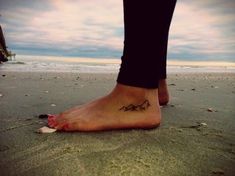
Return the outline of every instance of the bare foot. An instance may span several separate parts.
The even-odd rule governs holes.
[[[81,106],[75,107],[64,112],[55,117],[48,119],[48,123],[50,127],[65,131],[96,131],[117,129],[140,128],[145,129],[152,128],[156,127],[160,125],[161,116],[160,107],[156,96],[158,96],[158,89],[146,89],[117,84],[113,91],[108,95],[86,104]]]
[[[169,101],[169,93],[168,91],[166,79],[161,79],[163,80],[159,80],[158,94],[159,104],[162,105],[167,105]]]

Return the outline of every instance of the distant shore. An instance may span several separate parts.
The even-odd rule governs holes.
[[[50,56],[36,56],[22,55],[18,55],[20,56],[16,56],[21,60],[25,60],[32,61],[32,60],[37,61],[52,61],[50,62],[57,61],[65,62],[80,63],[96,63],[115,64],[119,64],[121,63],[121,59],[111,58],[97,58],[77,57],[70,57]],[[229,61],[223,61],[213,60],[215,61],[207,60],[202,61],[204,60],[197,61],[189,60],[169,59],[168,60],[168,65],[173,66],[177,65],[178,66],[218,66],[235,67],[235,62]]]
[[[70,72],[91,73],[118,73],[121,61],[120,59],[94,58],[78,58],[68,57],[34,56],[18,56],[16,60],[5,63],[0,65],[0,71],[8,71],[31,72]],[[167,69],[168,73],[198,73],[202,72],[207,73],[212,73],[216,72],[221,73],[235,73],[235,62],[215,61],[189,61],[171,60],[167,61]]]

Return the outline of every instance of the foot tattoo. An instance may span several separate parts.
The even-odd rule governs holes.
[[[127,106],[124,106],[119,109],[121,111],[143,111],[147,109],[150,105],[150,104],[148,100],[145,100],[142,104],[136,105],[131,104]]]

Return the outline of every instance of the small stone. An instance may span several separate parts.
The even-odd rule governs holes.
[[[7,75],[3,74],[2,77],[5,77]]]
[[[194,91],[197,89],[193,88],[190,90]]]
[[[0,94],[0,97],[4,96],[2,95],[4,94]]]
[[[9,147],[5,145],[0,145],[0,152],[5,152],[3,151],[9,150]]]
[[[176,86],[176,84],[172,83],[173,84],[169,84],[169,86]]]
[[[55,104],[51,104],[52,108],[53,107],[57,106]]]
[[[25,96],[31,96],[29,94],[25,94]]]
[[[170,125],[169,130],[176,130],[176,128],[172,126],[171,127]]]
[[[178,91],[184,91],[184,89],[178,89]]]
[[[214,110],[212,108],[208,108],[207,111],[209,112],[213,112]]]
[[[230,152],[230,153],[235,154],[235,149],[232,149]]]
[[[203,126],[205,126],[203,127],[207,126],[207,124],[203,122],[198,125]]]
[[[224,136],[220,133],[216,133],[215,136],[222,137]]]
[[[212,171],[213,174],[220,175],[224,175],[224,171],[221,169],[216,169]]]
[[[217,89],[219,87],[217,86],[212,85],[211,88],[213,88]]]
[[[46,114],[42,114],[37,117],[43,119],[44,118],[48,118],[48,115]]]
[[[33,118],[29,118],[25,119],[25,121],[31,121],[32,119]]]
[[[183,132],[183,130],[181,129],[176,130],[179,132]]]
[[[49,91],[44,91],[45,93],[49,93]]]
[[[38,133],[52,133],[58,131],[56,129],[50,128],[45,126],[37,130]]]

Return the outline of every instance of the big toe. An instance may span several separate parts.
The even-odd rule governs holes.
[[[56,115],[48,114],[48,126],[52,128],[56,128],[54,127],[58,126],[58,122],[55,120],[59,117]]]

